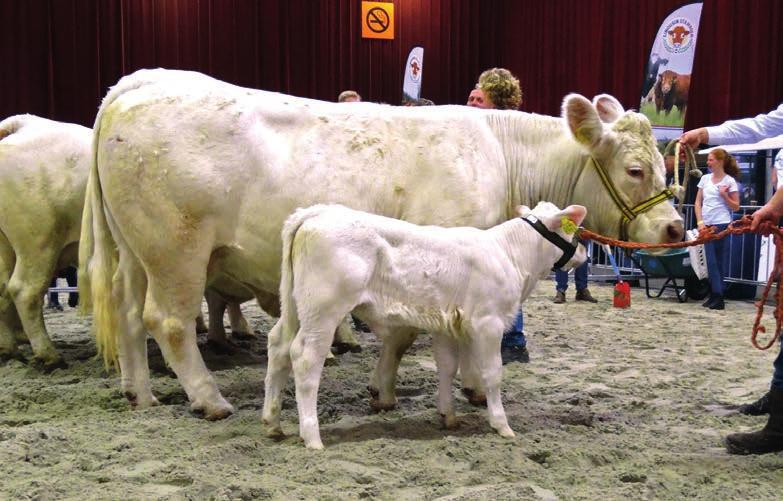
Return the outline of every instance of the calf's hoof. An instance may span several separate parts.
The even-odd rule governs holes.
[[[320,439],[316,439],[318,440],[305,440],[305,446],[307,449],[316,450],[323,450],[324,446]]]
[[[487,407],[487,402],[486,395],[475,390],[471,388],[467,388],[463,387],[461,390],[462,394],[466,397],[471,405],[478,407]]]
[[[375,397],[370,400],[370,407],[374,412],[378,412],[394,410],[397,406],[397,401],[391,402],[383,402]]]
[[[4,350],[0,351],[0,363],[4,363],[13,360],[17,360],[22,362],[26,362],[26,360],[20,351],[15,348]]]
[[[253,333],[239,330],[235,331],[232,330],[231,335],[234,339],[241,340],[252,340],[256,339],[256,337]]]
[[[208,350],[216,354],[221,355],[235,355],[239,349],[236,345],[234,345],[228,341],[223,339],[218,340],[212,339],[207,339],[206,346]]]
[[[265,436],[274,440],[278,441],[287,437],[282,430],[281,426],[278,424],[273,425],[266,422],[264,422],[264,432]]]
[[[500,435],[505,438],[514,438],[515,434],[511,428],[507,425],[503,426],[500,426],[496,429],[499,435]]]
[[[440,414],[441,418],[441,422],[443,427],[448,430],[452,430],[459,427],[459,422],[455,415],[453,414],[448,415],[444,414]]]

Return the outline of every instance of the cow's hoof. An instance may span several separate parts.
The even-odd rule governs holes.
[[[45,358],[33,357],[32,361],[32,365],[41,371],[45,373],[49,373],[57,369],[63,369],[68,367],[68,366],[64,359],[58,354],[55,358]]]
[[[206,348],[211,352],[220,355],[235,355],[240,349],[240,348],[226,340],[219,340],[207,339]]]
[[[209,332],[208,328],[205,326],[201,326],[197,325],[196,328],[196,333],[199,334],[204,334]]]
[[[455,429],[459,427],[459,422],[454,414],[449,415],[441,414],[441,422],[444,428],[450,430]]]
[[[338,359],[334,357],[327,357],[324,362],[325,367],[326,366],[339,366],[340,364],[339,359]]]
[[[215,421],[225,419],[234,413],[234,408],[224,400],[216,404],[209,403],[207,404],[199,404],[194,402],[191,406],[191,411],[209,421]]]
[[[0,363],[4,363],[13,360],[21,361],[22,362],[26,362],[25,358],[20,351],[14,348],[12,349],[0,351]]]
[[[462,388],[461,391],[471,405],[478,407],[486,407],[487,405],[486,395],[475,390],[471,388]]]
[[[159,401],[150,393],[147,397],[139,398],[136,392],[129,390],[124,391],[124,395],[134,410],[141,410],[155,406],[159,405]]]
[[[307,449],[316,450],[323,450],[324,446],[320,439],[316,440],[305,441],[305,446]]]
[[[272,426],[267,424],[264,428],[264,432],[265,436],[276,441],[284,440],[286,436],[279,424]]]
[[[379,390],[376,388],[368,384],[367,389],[373,399],[377,399],[379,395]]]
[[[372,398],[370,401],[370,407],[374,412],[378,412],[394,410],[397,406],[397,402],[382,402],[376,398]]]
[[[331,351],[335,354],[340,355],[348,352],[355,353],[359,353],[362,351],[362,347],[357,344],[341,342],[335,342],[332,344]]]
[[[231,335],[234,339],[241,340],[253,340],[257,338],[254,334],[250,332],[240,331],[233,331],[232,329]]]

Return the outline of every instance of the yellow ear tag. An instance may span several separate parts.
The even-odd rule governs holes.
[[[562,216],[561,219],[561,226],[564,232],[568,234],[574,234],[577,230],[577,226],[575,222],[566,216]]]

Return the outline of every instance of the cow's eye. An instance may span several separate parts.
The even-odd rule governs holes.
[[[644,175],[644,172],[642,168],[637,166],[627,167],[627,172],[629,176],[634,177],[632,178],[642,179]]]

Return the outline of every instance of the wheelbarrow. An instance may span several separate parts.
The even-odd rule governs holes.
[[[674,290],[679,302],[686,302],[688,298],[699,300],[707,296],[710,291],[708,280],[698,278],[691,265],[691,257],[686,247],[676,249],[669,249],[666,253],[656,254],[640,249],[633,252],[630,257],[644,275],[646,296],[650,298],[658,298],[668,289]],[[653,296],[650,289],[650,279],[665,278],[664,283]]]

